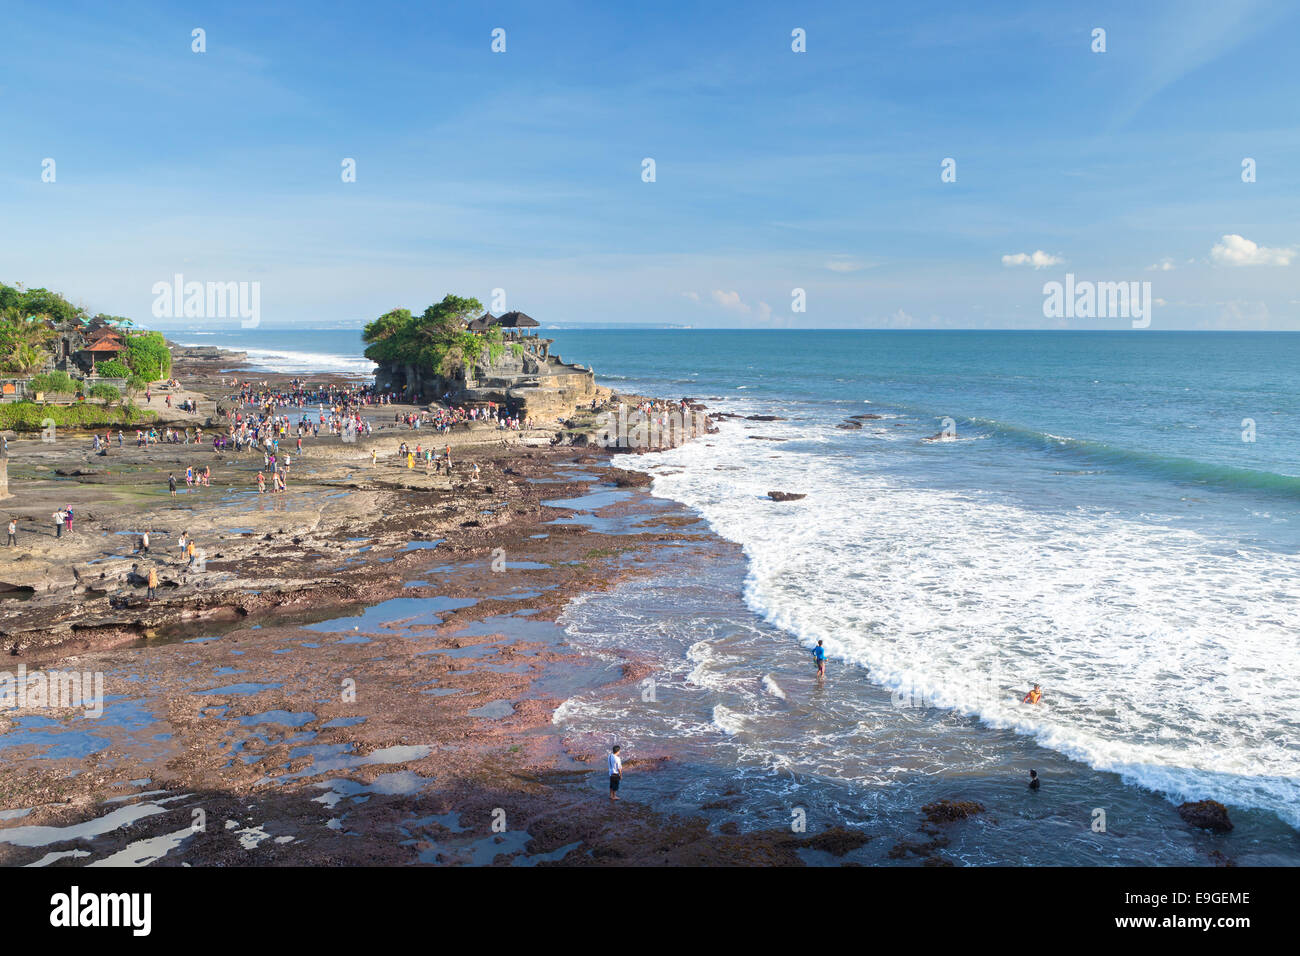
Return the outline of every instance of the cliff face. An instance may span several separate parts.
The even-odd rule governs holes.
[[[408,392],[426,402],[440,400],[459,405],[477,405],[495,402],[521,417],[542,421],[569,417],[576,407],[587,405],[599,397],[593,370],[565,362],[549,352],[551,340],[522,336],[507,341],[494,359],[485,354],[471,366],[451,378],[409,365],[381,365],[376,374],[376,383],[381,389]]]

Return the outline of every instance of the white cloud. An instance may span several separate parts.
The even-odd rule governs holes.
[[[1213,246],[1210,254],[1213,261],[1220,264],[1234,266],[1257,265],[1269,265],[1288,266],[1296,254],[1296,250],[1291,248],[1271,248],[1262,246],[1237,234],[1223,235],[1221,242]]]
[[[1173,259],[1169,257],[1165,257],[1158,262],[1148,267],[1146,271],[1173,271],[1176,267],[1174,264]]]
[[[884,328],[912,328],[916,326],[916,320],[911,314],[900,308],[893,313],[884,317],[875,324],[875,327]]]
[[[700,303],[700,298],[699,294],[693,291],[682,292],[682,295],[693,302]]]
[[[1020,253],[1004,255],[1001,258],[1003,265],[1010,267],[1025,265],[1031,265],[1035,270],[1061,264],[1065,261],[1062,257],[1049,254],[1041,250],[1037,250],[1032,253]]]
[[[849,273],[859,271],[865,268],[864,264],[855,261],[845,256],[836,256],[825,263],[825,268],[832,271],[844,273]]]
[[[1221,307],[1216,320],[1218,327],[1232,328],[1247,325],[1258,327],[1267,327],[1272,319],[1266,302],[1235,300],[1217,304]]]
[[[743,302],[738,292],[734,291],[713,290],[712,299],[719,305],[726,309],[742,313],[747,314],[751,311],[750,306]]]

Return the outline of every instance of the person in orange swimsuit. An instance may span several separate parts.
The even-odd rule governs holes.
[[[1026,695],[1022,701],[1024,703],[1039,704],[1042,698],[1042,693],[1040,689],[1040,685],[1035,684],[1030,692]]]

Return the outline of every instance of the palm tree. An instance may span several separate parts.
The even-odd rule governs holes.
[[[33,373],[44,367],[48,359],[47,353],[28,343],[21,343],[16,346],[10,356],[9,364],[19,372],[25,374]]]
[[[0,320],[7,338],[17,344],[28,344],[38,347],[51,335],[46,323],[50,318],[46,315],[27,316],[20,308],[11,306],[0,312]]]

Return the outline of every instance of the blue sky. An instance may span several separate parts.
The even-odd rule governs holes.
[[[1151,328],[1300,328],[1300,6],[1283,3],[570,4],[238,3],[204,5],[35,3],[6,4],[0,87],[0,280],[57,289],[94,310],[133,316],[151,326],[152,286],[181,272],[187,281],[260,282],[263,324],[363,322],[398,304],[419,309],[450,291],[489,300],[492,290],[544,322],[625,322],[748,327],[1126,327],[1121,320],[1045,320],[1042,285],[1051,280],[1150,281],[1157,301]],[[357,182],[341,182],[342,159],[356,159]],[[941,161],[955,159],[957,182],[940,182]],[[1242,183],[1242,158],[1256,160],[1257,182]],[[791,51],[793,28],[806,30],[807,53]],[[492,29],[506,30],[506,53],[491,52]],[[192,29],[206,30],[206,53],[191,52]],[[807,312],[792,312],[792,289],[806,289]],[[1091,52],[1095,27],[1106,29],[1106,53]],[[189,324],[235,329],[238,320],[202,319]],[[41,182],[43,159],[55,159],[56,182]],[[655,159],[656,182],[642,182],[643,158]]]

